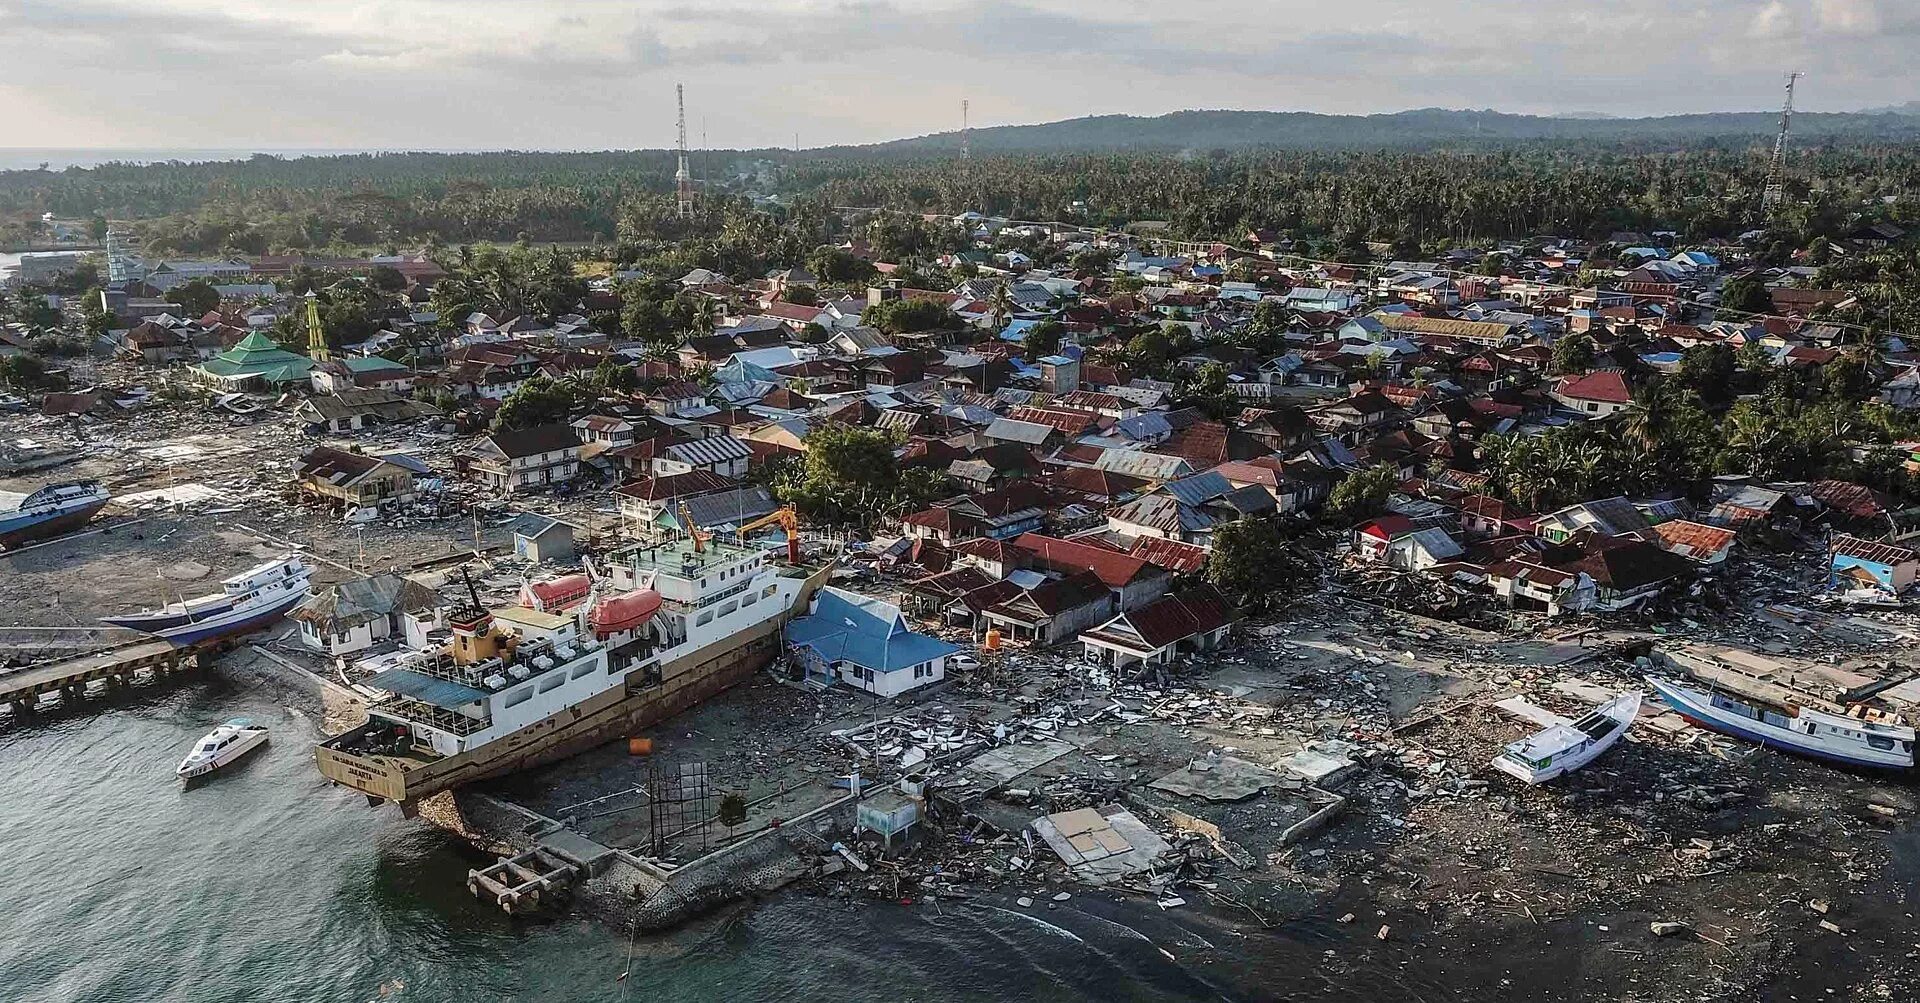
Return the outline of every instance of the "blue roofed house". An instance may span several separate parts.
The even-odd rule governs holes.
[[[836,680],[881,697],[891,697],[943,680],[947,658],[959,650],[954,644],[910,630],[898,606],[826,585],[812,599],[810,612],[789,622],[785,629],[788,649],[808,681],[828,686]]]

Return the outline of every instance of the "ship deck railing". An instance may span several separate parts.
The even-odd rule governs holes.
[[[394,695],[375,703],[374,708],[389,716],[408,722],[415,722],[461,737],[465,737],[488,727],[491,722],[486,720],[478,720],[462,714],[402,695]]]

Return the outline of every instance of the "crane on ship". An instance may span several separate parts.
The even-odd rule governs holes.
[[[712,539],[713,533],[702,529],[696,524],[686,503],[682,502],[678,508],[679,518],[682,528],[693,540],[695,554],[704,554],[707,543]]]
[[[779,525],[787,535],[788,564],[798,566],[801,562],[801,552],[799,534],[799,518],[794,506],[786,505],[765,516],[742,525],[737,529],[737,540],[744,545],[748,533],[772,525]]]

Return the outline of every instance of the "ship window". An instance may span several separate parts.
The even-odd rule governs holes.
[[[1893,740],[1882,737],[1868,737],[1867,744],[1871,747],[1877,750],[1890,751],[1894,748],[1894,744]]]
[[[762,596],[769,598],[773,596],[776,590],[777,586],[773,585],[769,585],[762,591]]]
[[[712,621],[714,616],[713,612],[709,611],[699,615],[696,621],[696,626],[703,626],[708,624]]]
[[[556,673],[541,682],[537,692],[544,693],[550,692],[564,685],[568,678],[565,673]]]
[[[531,698],[533,691],[531,687],[525,687],[507,694],[503,701],[503,707],[513,707],[523,703]]]
[[[570,677],[576,679],[583,678],[591,673],[594,667],[592,660],[583,660],[581,664],[574,669]]]

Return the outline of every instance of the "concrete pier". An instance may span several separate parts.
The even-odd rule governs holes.
[[[140,642],[0,674],[0,707],[10,708],[16,717],[36,713],[44,694],[58,694],[61,708],[69,710],[86,705],[93,683],[102,683],[99,696],[111,695],[139,682],[161,682],[199,667],[199,650],[191,648],[178,648],[164,640]]]

